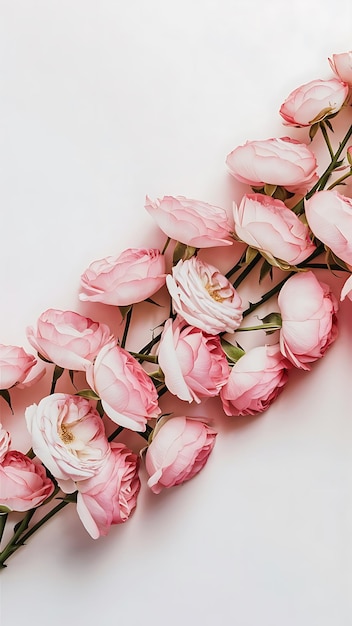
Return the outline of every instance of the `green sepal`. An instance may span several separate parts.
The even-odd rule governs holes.
[[[273,269],[271,264],[265,259],[264,259],[260,269],[259,282],[260,284],[264,278],[269,274],[271,279],[273,278]]]
[[[330,266],[334,264],[338,265],[340,268],[346,271],[350,271],[350,270],[346,263],[332,252],[332,250],[326,246],[325,247],[327,253],[326,256],[326,263],[330,270]]]
[[[120,311],[121,315],[123,319],[124,320],[127,314],[128,314],[132,307],[132,305],[128,305],[126,306],[120,306],[118,307]]]
[[[352,156],[351,152],[347,151],[347,160],[350,166],[352,167]]]
[[[50,364],[53,364],[53,361],[51,361],[38,352],[37,353],[38,357],[43,361]]]
[[[11,402],[11,398],[8,389],[0,389],[0,395],[5,401],[8,405],[13,416],[14,413]]]
[[[193,257],[197,252],[198,250],[199,249],[191,246],[189,246],[180,242],[176,242],[176,243],[173,254],[173,265],[175,265],[181,260],[187,260]]]
[[[144,301],[152,304],[158,307],[162,307],[162,305],[161,305],[153,300],[154,299],[148,298],[147,297]]]
[[[272,197],[274,194],[277,188],[277,185],[269,184],[265,184],[264,187],[264,191],[265,195],[270,196]]]
[[[72,503],[76,503],[77,501],[77,497],[78,491],[74,491],[76,492],[70,494],[66,494],[64,498],[56,498],[62,500],[63,502]]]
[[[309,137],[311,141],[313,140],[315,136],[319,129],[320,125],[319,123],[316,123],[312,125],[309,130]]]
[[[258,254],[258,250],[255,249],[250,246],[248,246],[246,250],[245,259],[245,265],[249,265],[251,262],[257,255]]]
[[[85,398],[89,400],[100,400],[100,398],[93,390],[89,388],[90,389],[85,389],[77,392],[75,395],[78,396]]]
[[[272,328],[274,329],[269,329],[265,331],[266,335],[268,335],[272,334],[278,330],[282,327],[282,318],[280,313],[278,312],[273,312],[260,319],[263,323],[264,324],[271,324],[276,327]]]
[[[229,361],[233,362],[231,363],[236,363],[245,353],[245,351],[222,338],[221,339],[221,344],[222,348],[226,355]]]
[[[12,510],[7,507],[4,505],[0,505],[0,515],[6,514],[5,515],[11,512]]]
[[[96,409],[100,417],[103,418],[105,412],[103,408],[101,400],[99,399],[97,402]]]

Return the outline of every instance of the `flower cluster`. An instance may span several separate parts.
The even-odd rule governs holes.
[[[351,124],[335,149],[331,143],[332,122],[339,113],[348,111],[352,77],[352,52],[333,55],[329,61],[335,76],[326,80],[314,80],[292,91],[279,110],[285,126],[307,128],[306,144],[288,136],[247,142],[228,153],[226,161],[231,176],[250,187],[238,205],[234,203],[232,211],[182,196],[146,199],[145,208],[167,238],[163,249],[127,249],[113,256],[93,261],[81,276],[80,300],[119,308],[121,316],[120,334],[114,334],[108,325],[71,311],[47,309],[27,331],[27,340],[38,356],[30,355],[21,347],[0,345],[0,394],[12,412],[11,395],[16,389],[35,384],[44,374],[53,376],[50,393],[25,409],[24,420],[33,446],[27,453],[12,449],[10,432],[0,425],[0,537],[10,512],[26,513],[0,554],[1,566],[42,525],[69,503],[74,503],[83,526],[94,539],[109,532],[111,525],[124,523],[135,509],[142,482],[155,494],[193,478],[205,466],[216,440],[216,419],[209,420],[203,406],[207,398],[216,398],[226,417],[253,415],[265,411],[283,390],[292,369],[310,370],[312,363],[321,358],[337,337],[338,299],[316,269],[348,274],[339,296],[352,300],[352,198],[337,191],[352,174]],[[148,334],[147,343],[136,352],[127,349],[134,307],[156,307],[161,311],[160,332]],[[318,132],[322,134],[331,160],[322,174],[311,143]],[[208,259],[213,249],[223,246],[229,262],[226,274]],[[140,435],[141,445],[132,450],[124,443],[124,434],[130,430]],[[260,299],[249,298],[243,284],[249,280],[262,290]],[[265,304],[264,314],[252,326],[244,320]],[[251,331],[258,342],[246,349],[241,338]],[[66,371],[69,375],[64,391],[56,392],[56,385]],[[185,403],[179,415],[172,408],[172,397]],[[201,414],[188,414],[187,406],[201,407]],[[38,520],[28,528],[34,514]],[[168,407],[163,405],[167,393]]]

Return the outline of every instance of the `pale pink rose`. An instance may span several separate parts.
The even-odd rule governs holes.
[[[342,290],[341,289],[340,300],[342,301],[347,297],[348,299],[352,301],[352,276],[351,274],[344,284]]]
[[[321,358],[327,349],[337,337],[337,320],[336,315],[338,304],[328,285],[318,280],[312,271],[298,273],[288,279],[279,293],[278,302],[282,319],[282,327],[280,331],[280,348],[282,353],[296,367],[306,370],[310,369],[309,363]]]
[[[27,332],[28,340],[41,356],[61,367],[72,370],[84,371],[93,360],[99,351],[111,338],[111,332],[107,325],[98,323],[75,312],[50,309],[39,316],[36,328],[28,327]]]
[[[8,451],[0,465],[0,505],[8,508],[9,510],[23,512],[39,506],[53,493],[54,485],[52,481],[47,477],[45,469],[42,465],[35,460],[32,460],[22,453],[18,451]]]
[[[10,447],[11,443],[11,438],[10,433],[3,428],[1,422],[0,425],[0,463],[2,462]]]
[[[229,376],[229,368],[225,354],[222,349],[218,335],[209,335],[198,329],[191,326],[186,326],[181,322],[177,321],[173,323],[170,318],[165,324],[160,341],[158,351],[158,363],[163,372],[168,390],[182,400],[200,403],[200,398],[217,396]]]
[[[352,51],[332,55],[332,59],[328,59],[332,69],[339,78],[350,86],[352,86]]]
[[[147,195],[145,208],[156,221],[160,229],[169,237],[184,244],[197,248],[205,248],[219,246],[231,245],[234,242],[229,238],[233,227],[225,210],[221,208],[199,201],[186,198],[182,196],[166,196],[153,202]]]
[[[352,199],[342,195],[335,190],[326,190],[317,192],[308,200],[305,201],[305,212],[308,223],[315,236],[330,248],[334,254],[348,264],[352,265]]]
[[[37,361],[34,356],[26,353],[22,347],[0,344],[0,389],[8,389],[18,383],[20,383],[26,378],[30,371]]]
[[[260,250],[269,261],[273,262],[278,259],[292,265],[297,265],[306,259],[316,249],[310,240],[308,227],[280,200],[261,194],[248,194],[243,197],[239,207],[234,204],[235,233],[239,239],[254,248]]]
[[[110,453],[110,448],[100,416],[87,400],[81,397],[62,393],[56,393],[42,399],[38,405],[34,404],[28,407],[25,412],[27,426],[32,438],[32,447],[34,452],[57,480],[62,490],[66,493],[71,493],[75,491],[75,481],[91,478],[99,471]]]
[[[79,294],[79,298],[84,301],[99,302],[110,305],[125,306],[140,302],[152,296],[165,284],[165,259],[158,249],[128,249],[117,256],[111,256],[96,261],[91,264],[81,277],[83,291]]]
[[[262,187],[266,184],[281,186],[292,192],[304,193],[318,181],[317,162],[314,154],[306,145],[288,137],[281,138],[272,138],[267,140],[246,142],[243,146],[239,146],[228,155],[226,162],[230,172],[236,179],[253,187]]]
[[[197,419],[193,419],[183,416],[166,419],[162,419],[156,428],[152,442],[148,446],[145,459],[146,469],[149,476],[148,485],[154,493],[158,494],[164,488],[168,488],[182,483],[194,477],[204,466],[214,446],[217,433],[206,424]]]
[[[322,120],[326,117],[337,113],[343,105],[348,95],[348,86],[337,79],[334,78],[329,80],[314,80],[299,87],[290,94],[281,106],[280,113],[286,125],[298,127],[304,127],[309,126]]]
[[[160,413],[156,388],[148,375],[138,361],[125,350],[112,341],[99,352],[93,365],[89,367],[86,374],[88,383],[91,387],[100,397],[104,410],[110,419],[120,425],[135,431],[144,431],[148,419],[157,417]]]
[[[242,320],[242,301],[230,282],[213,265],[203,262],[194,255],[190,260],[180,260],[176,266],[172,268],[172,275],[168,275],[166,280],[168,289],[173,301],[174,310],[190,325],[200,329],[209,334],[217,334],[223,332],[235,332]]]
[[[129,517],[136,506],[137,498],[140,488],[140,482],[138,474],[139,462],[138,456],[130,451],[123,443],[112,443],[110,455],[98,474],[91,478],[77,483],[78,492],[77,497],[77,512],[84,526],[93,539],[107,535],[111,525],[125,522]]]
[[[254,347],[247,352],[233,365],[227,384],[222,389],[220,393],[224,411],[228,415],[253,415],[265,411],[281,392],[288,379],[288,369],[290,365],[281,353],[278,345]]]
[[[46,367],[42,361],[37,361],[37,363],[33,366],[24,380],[16,386],[20,389],[24,389],[32,386],[41,380],[44,376],[46,372]]]

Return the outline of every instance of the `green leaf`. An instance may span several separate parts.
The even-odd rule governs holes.
[[[13,408],[12,407],[10,394],[8,390],[6,389],[0,389],[0,395],[5,401],[8,405],[10,409],[12,414],[14,414]]]
[[[245,351],[222,338],[221,339],[221,345],[223,350],[228,358],[232,363],[236,363],[245,353]]]
[[[74,395],[78,396],[91,400],[100,400],[100,397],[91,389],[86,389],[79,391]]]

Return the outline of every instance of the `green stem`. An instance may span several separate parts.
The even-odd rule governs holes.
[[[158,363],[158,359],[157,356],[151,355],[146,355],[142,353],[140,353],[130,352],[130,353],[133,357],[142,361],[145,361],[150,362],[156,364]]]
[[[238,332],[248,331],[259,330],[268,330],[268,329],[273,331],[278,330],[282,327],[281,326],[275,325],[269,323],[265,323],[260,325],[247,327],[239,328],[235,331]]]
[[[120,426],[108,437],[108,441],[110,442],[114,440],[124,429],[124,427]]]
[[[171,239],[172,238],[168,237],[164,246],[161,253],[162,254],[164,255],[171,240]]]
[[[1,515],[0,516],[0,542],[1,542],[4,531],[6,524],[7,519],[9,514],[5,513]]]
[[[71,502],[62,500],[62,501],[38,521],[27,533],[22,536],[16,544],[17,548],[21,547],[35,532],[49,520]]]
[[[326,144],[330,154],[331,159],[333,160],[334,158],[334,153],[324,122],[320,122],[320,124],[319,125],[324,138]]]
[[[240,258],[238,262],[225,274],[225,277],[228,279],[240,269],[244,266],[243,265],[245,258],[245,253],[243,253]]]
[[[328,190],[332,190],[335,187],[339,185],[345,180],[352,175],[352,169],[350,169],[350,171],[345,174],[332,183],[328,188]]]
[[[259,252],[258,251],[256,255],[252,260],[244,269],[233,284],[233,288],[237,289],[244,279],[249,275],[252,270],[260,260],[261,256]]]
[[[28,511],[25,515],[22,520],[19,524],[15,526],[14,534],[0,554],[0,567],[4,567],[4,563],[18,548],[17,542],[22,534],[28,527],[29,523],[35,512],[37,508],[35,508]]]
[[[124,331],[123,336],[121,342],[121,348],[125,348],[128,333],[131,321],[133,306],[131,306],[128,311],[126,315]]]

